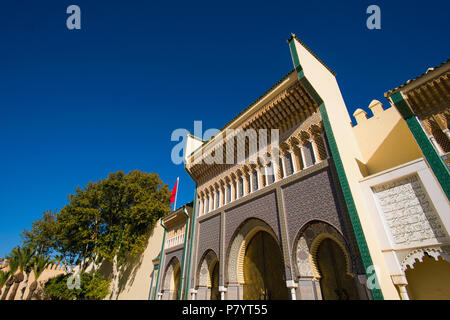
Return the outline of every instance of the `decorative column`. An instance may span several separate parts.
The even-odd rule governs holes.
[[[204,196],[202,192],[201,195],[199,195],[200,202],[199,207],[199,216],[203,214],[204,202]]]
[[[244,183],[244,192],[243,196],[245,196],[249,194],[251,192],[250,187],[250,178],[249,174],[248,169],[244,169],[243,175]]]
[[[230,196],[231,202],[236,200],[236,183],[236,177],[233,172],[231,178],[231,182],[230,180],[231,188],[231,198]]]
[[[450,140],[450,130],[448,129],[444,129],[443,131],[447,136]]]
[[[210,200],[209,195],[209,191],[207,188],[205,191],[205,198],[204,202],[205,201],[203,209],[203,214],[205,214],[209,212],[210,203],[209,198]]]
[[[301,150],[300,149],[299,144],[295,144],[297,145],[292,145],[292,152],[293,158],[294,172],[298,172],[302,170],[304,166],[302,158]]]
[[[193,289],[190,289],[189,291],[191,295],[191,300],[196,300],[196,298],[197,290]]]
[[[239,171],[237,171],[236,176],[236,199],[240,199],[241,197],[241,186],[240,181],[241,183],[242,173]]]
[[[215,196],[214,192],[214,188],[212,186],[210,189],[210,195],[209,208],[209,212],[213,211],[214,209]]]
[[[225,177],[224,194],[224,205],[228,204],[227,203],[231,202],[231,196],[229,187],[230,183],[230,181],[229,177]],[[230,201],[227,200],[230,199]]]
[[[225,292],[227,292],[227,288],[223,286],[219,286],[218,290],[220,293],[220,300],[225,300]]]
[[[322,135],[323,131],[323,124],[319,123],[319,124],[312,124],[308,130],[309,136],[310,134],[310,140],[313,147],[313,150],[315,158],[315,164],[320,162],[326,159],[327,157],[323,139]]]
[[[319,158],[319,154],[317,145],[315,139],[314,140],[313,136],[309,142],[311,143],[313,151],[314,157],[314,165],[320,162]]]
[[[307,164],[305,154],[304,145],[305,141],[301,141],[301,143],[299,145],[300,155],[303,166],[302,170],[303,168],[304,170],[307,166]]]
[[[274,182],[278,181],[282,179],[282,171],[281,173],[282,168],[279,163],[280,162],[280,158],[279,157],[275,159],[273,159],[272,163],[274,174]]]
[[[401,300],[409,300],[409,297],[407,292],[406,287],[408,284],[407,280],[405,275],[391,275],[391,278],[394,284],[398,289]]]
[[[327,158],[326,150],[325,149],[323,137],[319,133],[315,133],[310,136],[312,136],[312,140],[313,149],[315,156],[316,160],[315,163],[321,162]]]
[[[254,169],[257,171],[258,181],[259,189],[263,188],[265,186],[264,181],[264,167],[261,165],[256,165],[258,166]]]
[[[225,183],[223,180],[220,180],[220,190],[221,190],[220,194],[221,196],[219,200],[220,200],[220,202],[219,206],[221,207],[225,205],[226,199],[225,188],[226,190]]]
[[[299,286],[292,280],[288,280],[287,282],[286,280],[286,285],[289,290],[290,290],[291,296],[291,300],[297,300],[296,293],[296,288]]]
[[[220,186],[216,183],[215,182],[214,189],[214,193],[215,191],[214,198],[214,210],[218,209],[220,206]]]
[[[307,158],[309,158],[310,156],[308,151],[308,157],[307,156],[305,148],[305,145],[311,142],[311,137],[309,133],[303,130],[299,133],[299,135],[300,149],[301,151],[302,161],[304,165],[304,169],[313,165],[315,165],[314,164],[316,160],[311,158],[311,164],[308,163]],[[311,144],[313,148],[312,147],[315,159],[316,157],[314,149],[314,146]]]
[[[286,162],[287,159],[286,158],[289,153],[289,145],[286,143],[282,143],[280,147],[281,147],[280,151],[281,157],[281,171],[282,175],[284,178],[287,177]]]

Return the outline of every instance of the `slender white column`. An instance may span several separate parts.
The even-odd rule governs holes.
[[[433,135],[430,135],[429,138],[432,143],[437,151],[438,151],[439,155],[443,155],[444,153],[440,146],[437,142]]]
[[[225,206],[227,204],[228,194],[229,190],[228,192],[228,183],[226,183],[224,187],[224,195],[223,202]]]
[[[235,191],[236,193],[236,182],[233,178],[230,182],[231,188],[231,195],[230,200],[232,201],[236,200],[235,198],[236,194]]]
[[[296,281],[290,280],[289,279],[286,283],[287,288],[289,288],[291,293],[291,299],[293,300],[297,300],[296,295],[296,289],[298,286],[298,284],[294,282]]]
[[[407,294],[406,286],[404,285],[398,285],[400,296],[402,300],[410,300],[409,297],[408,292]]]
[[[299,146],[301,154],[302,162],[304,166],[304,169],[308,167],[307,162],[306,164],[306,159],[305,155],[304,146],[302,145],[300,145],[300,148]]]
[[[197,290],[193,289],[190,289],[191,296],[191,300],[196,300],[196,298]]]
[[[320,163],[318,162],[320,161],[316,150],[317,148],[317,146],[313,138],[311,141],[310,139],[311,146],[313,151],[314,157],[314,164]]]
[[[227,288],[223,286],[219,286],[218,292],[219,290],[220,294],[220,298],[221,300],[225,300],[225,293],[227,290]]]

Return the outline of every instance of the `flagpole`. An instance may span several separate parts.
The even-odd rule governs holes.
[[[175,211],[176,207],[177,198],[178,194],[179,178],[180,177],[177,177],[176,188],[175,198],[173,211]]]

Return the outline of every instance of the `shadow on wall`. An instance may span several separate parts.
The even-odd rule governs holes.
[[[140,255],[136,257],[128,256],[125,263],[121,268],[121,272],[119,278],[119,283],[118,288],[119,292],[114,295],[120,299],[120,294],[126,290],[132,287],[136,277],[137,273],[141,267],[144,256],[145,249]],[[113,263],[107,260],[103,260],[98,268],[98,272],[102,275],[107,279],[113,279]],[[148,247],[149,240],[153,235],[155,228],[155,226],[148,231],[147,235],[147,239],[144,248]]]
[[[385,139],[384,139],[370,159],[367,161],[366,165],[370,174],[374,174],[397,166],[419,158],[422,156],[411,134],[407,129],[407,124],[403,121],[399,121]]]

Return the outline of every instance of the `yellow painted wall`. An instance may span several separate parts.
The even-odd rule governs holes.
[[[423,262],[416,262],[413,269],[408,268],[405,273],[408,283],[407,287],[408,294],[411,300],[450,300],[450,263],[443,260],[440,256],[438,261],[431,257],[424,256]]]
[[[152,260],[156,258],[160,252],[162,244],[164,230],[158,221],[149,236],[147,247],[141,255],[135,259],[129,259],[127,268],[125,268],[119,281],[119,286],[120,292],[118,296],[118,300],[147,300],[150,292],[150,286],[152,283],[152,275],[153,277],[153,288],[156,284],[157,272],[154,272],[154,266]],[[98,271],[106,277],[112,278],[112,264],[106,261],[99,267]],[[105,298],[108,300],[109,296]]]
[[[377,234],[377,230],[374,231],[371,213],[365,201],[365,195],[360,185],[359,181],[364,177],[360,169],[360,165],[357,161],[362,161],[362,155],[352,129],[350,117],[335,77],[331,72],[324,67],[322,63],[315,58],[300,42],[294,40],[299,59],[306,77],[322,98],[324,102],[345,172],[358,214],[371,257],[374,264],[377,268],[377,277],[385,300],[386,299],[401,299],[389,275],[387,264],[381,250],[381,244]]]
[[[358,122],[353,128],[353,132],[361,152],[362,157],[362,161],[366,167],[367,171],[361,173],[365,176],[374,174],[397,166],[422,157],[421,153],[406,123],[402,118],[397,109],[392,107],[386,110],[382,110],[381,103],[378,102],[380,107],[374,111],[374,115],[370,118],[366,119],[362,116],[362,112],[358,115],[356,110],[354,115]]]

